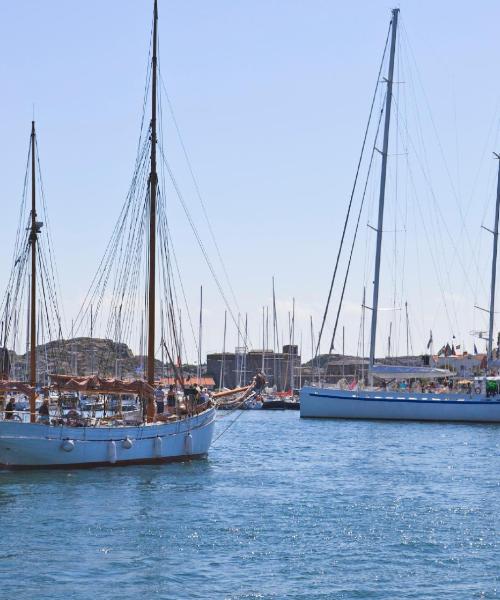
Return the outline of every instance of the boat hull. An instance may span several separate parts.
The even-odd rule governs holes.
[[[329,418],[428,421],[500,423],[500,399],[456,394],[429,394],[419,393],[403,395],[397,392],[379,391],[353,391],[311,387],[303,387],[300,393],[300,416],[306,418]]]
[[[14,469],[82,467],[109,466],[135,464],[151,464],[202,458],[206,456],[212,441],[215,424],[215,408],[211,408],[198,415],[170,423],[159,423],[142,425],[109,427],[80,427],[58,426],[4,421],[0,422],[0,467]]]

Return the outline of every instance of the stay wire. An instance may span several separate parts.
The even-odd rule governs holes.
[[[315,358],[318,356],[323,333],[327,318],[331,299],[344,242],[346,232],[356,189],[367,140],[378,89],[380,84],[380,78],[386,55],[390,33],[392,26],[392,19],[388,29],[382,57],[380,64],[375,88],[372,99],[367,123],[364,134],[361,151],[358,161],[354,180],[340,242],[335,264],[334,270],[328,294],[326,305],[321,324],[316,347]]]

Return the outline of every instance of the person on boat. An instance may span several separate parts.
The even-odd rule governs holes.
[[[5,408],[5,419],[8,420],[12,420],[14,415],[15,403],[14,398],[10,397],[7,404]]]
[[[42,404],[38,409],[39,418],[40,422],[49,424],[49,401],[46,397],[46,399],[44,399]]]
[[[170,385],[167,394],[167,410],[170,412],[175,412],[176,400],[176,393],[174,387],[174,385]]]
[[[266,381],[265,375],[260,370],[256,370],[256,374],[254,377],[254,389],[258,394],[265,387]]]
[[[163,390],[159,387],[155,390],[155,398],[156,402],[157,414],[163,414],[164,412],[164,394]]]
[[[185,395],[188,412],[191,413],[193,410],[194,406],[196,406],[198,397],[198,390],[195,384],[191,384],[188,388],[185,388]]]

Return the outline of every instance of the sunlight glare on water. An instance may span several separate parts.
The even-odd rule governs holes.
[[[248,411],[216,442],[207,461],[159,466],[121,467],[66,471],[0,472],[0,598],[105,599],[167,598],[234,599],[448,599],[497,598],[500,563],[498,549],[500,491],[498,426],[301,420],[296,412]],[[219,433],[235,415],[229,415],[219,423]]]

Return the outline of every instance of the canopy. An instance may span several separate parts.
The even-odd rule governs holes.
[[[8,394],[21,393],[30,396],[35,394],[35,388],[27,383],[15,381],[4,380],[0,380],[0,393]]]
[[[62,390],[68,391],[106,393],[125,394],[137,394],[143,397],[153,397],[154,393],[154,388],[146,382],[142,380],[133,380],[127,381],[113,378],[109,379],[103,378],[97,376],[87,377],[80,377],[64,375],[54,375],[50,375],[51,382]]]
[[[410,379],[414,378],[421,379],[436,379],[454,375],[450,370],[430,367],[417,367],[398,365],[374,365],[371,372],[375,377],[382,379]]]

